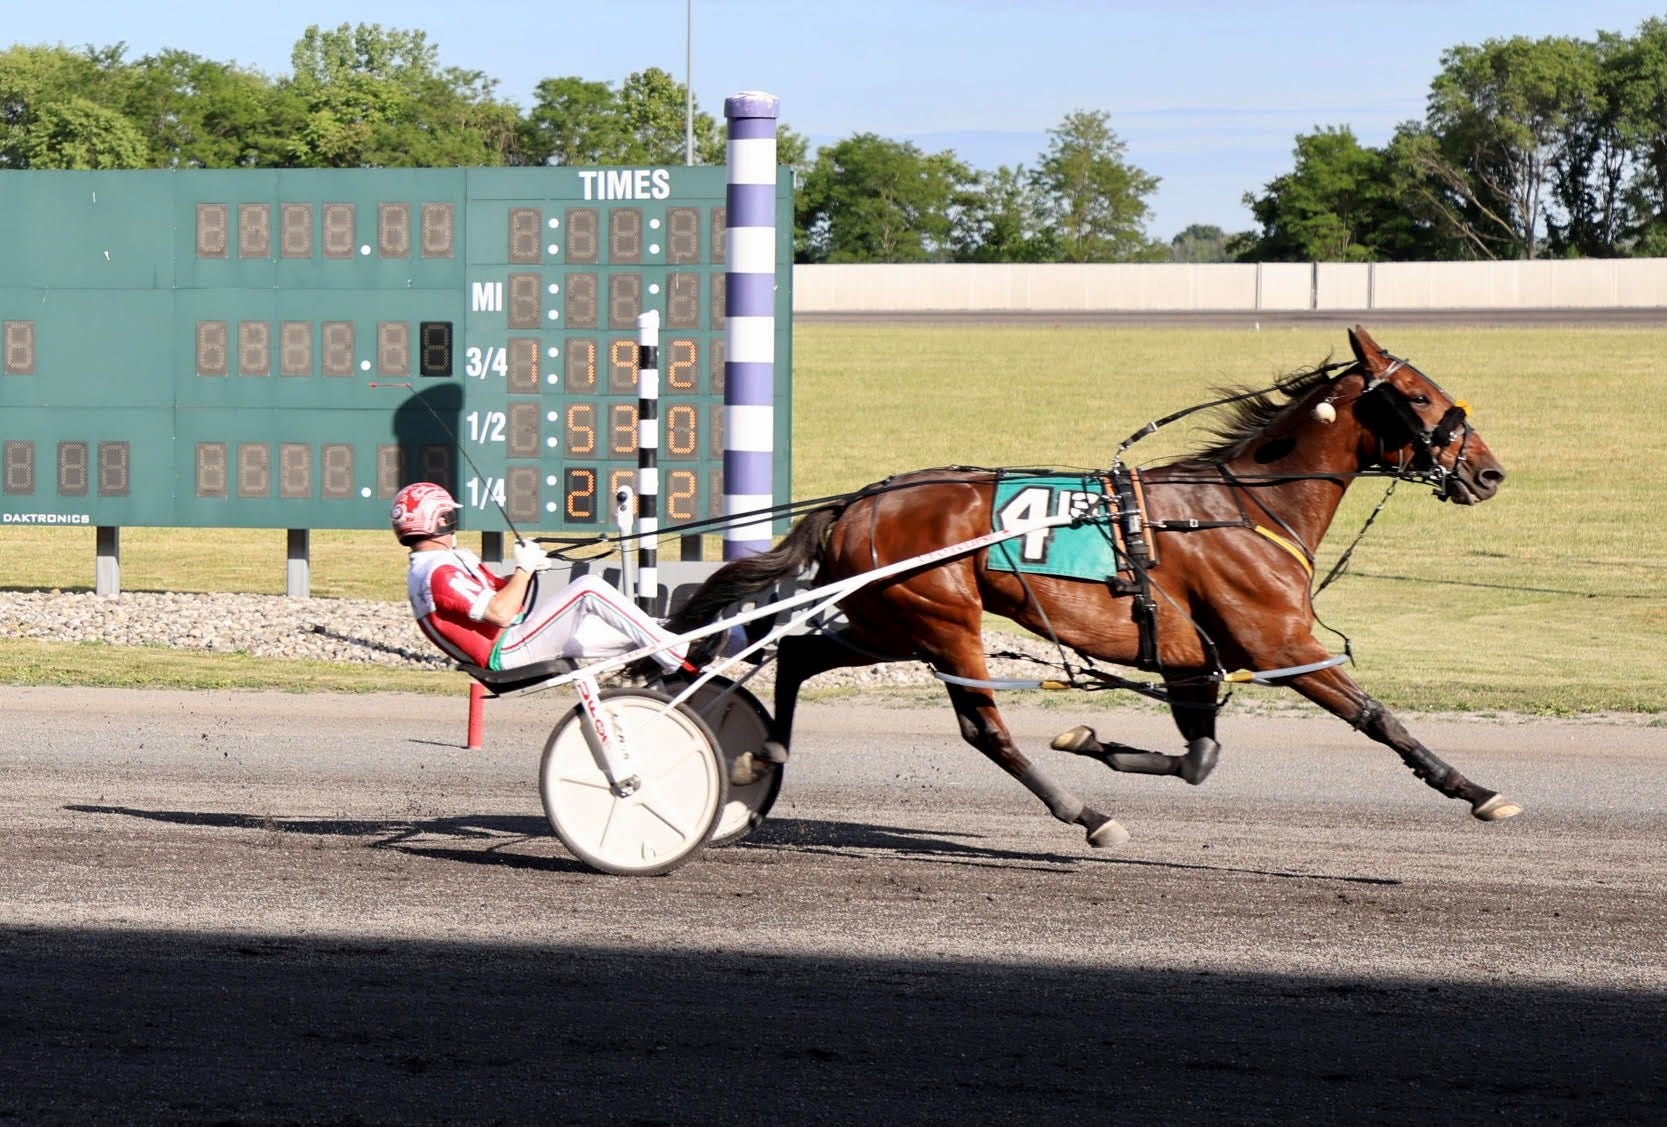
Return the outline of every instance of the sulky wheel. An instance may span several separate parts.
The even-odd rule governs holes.
[[[737,757],[748,752],[759,753],[769,732],[770,717],[763,705],[748,690],[721,676],[714,676],[697,690],[684,705],[699,714],[716,735],[727,772]],[[710,844],[721,847],[740,841],[762,824],[780,793],[785,765],[772,765],[754,781],[738,785],[731,775],[727,801]]]
[[[615,794],[584,734],[585,715],[579,704],[567,713],[550,735],[540,765],[540,790],[546,814],[558,838],[580,860],[599,871],[623,875],[657,875],[679,867],[709,842],[727,801],[727,771],[711,728],[685,707],[668,708],[670,697],[656,689],[629,687],[604,690],[599,697],[617,732],[628,742],[640,787],[624,797]]]

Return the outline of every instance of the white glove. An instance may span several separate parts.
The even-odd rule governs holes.
[[[512,552],[515,568],[534,573],[549,568],[550,560],[544,549],[536,543],[525,540],[517,540]]]

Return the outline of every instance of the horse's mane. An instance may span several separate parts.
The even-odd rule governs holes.
[[[1220,406],[1203,428],[1209,440],[1207,445],[1181,458],[1181,462],[1214,465],[1224,464],[1243,454],[1247,446],[1261,435],[1292,402],[1303,397],[1316,386],[1331,379],[1339,366],[1328,359],[1312,369],[1298,371],[1280,379],[1272,388],[1260,391],[1241,385],[1214,388],[1211,393],[1218,398],[1234,400]]]

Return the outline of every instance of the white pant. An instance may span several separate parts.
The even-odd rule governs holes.
[[[663,645],[675,639],[612,586],[587,574],[562,587],[539,581],[533,600],[518,622],[505,629],[494,651],[494,668],[509,669],[557,658],[610,657],[652,645]],[[672,671],[682,666],[687,646],[677,643],[651,655],[662,667]]]

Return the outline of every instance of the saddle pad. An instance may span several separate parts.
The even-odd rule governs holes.
[[[1096,516],[1080,525],[1051,527],[997,543],[989,549],[988,565],[990,569],[1104,582],[1119,571],[1119,562],[1108,508],[1099,503]],[[1027,476],[998,479],[993,490],[992,528],[999,529],[1070,512],[1084,497],[1104,497],[1106,483],[1098,477],[1072,476]]]

